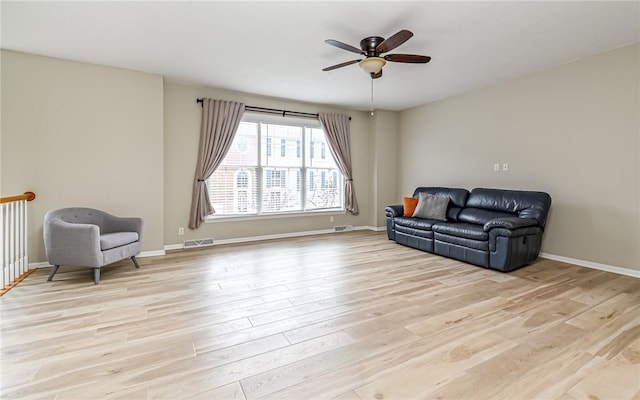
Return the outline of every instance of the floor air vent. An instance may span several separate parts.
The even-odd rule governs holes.
[[[213,238],[205,238],[207,239],[191,240],[184,241],[184,248],[192,248],[201,247],[212,246],[214,243]]]
[[[353,231],[353,226],[351,225],[343,225],[341,226],[335,226],[334,228],[335,232]]]

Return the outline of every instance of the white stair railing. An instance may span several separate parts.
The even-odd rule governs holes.
[[[27,202],[36,198],[34,192],[26,192],[22,195],[10,196],[0,198],[0,225],[2,228],[0,231],[0,259],[2,263],[2,270],[0,276],[0,296],[14,286],[27,275],[29,271],[28,252],[28,235]]]

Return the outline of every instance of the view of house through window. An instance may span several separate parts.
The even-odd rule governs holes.
[[[304,125],[296,121],[273,123],[246,119],[241,122],[229,152],[221,165],[208,180],[207,184],[211,201],[216,211],[216,216],[253,215],[340,209],[344,209],[343,177],[328,149],[324,134],[319,125]]]

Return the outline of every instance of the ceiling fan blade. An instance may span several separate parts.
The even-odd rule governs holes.
[[[408,54],[391,54],[389,55],[385,55],[383,58],[388,61],[394,62],[411,63],[428,63],[432,58],[428,56]]]
[[[360,54],[364,54],[364,52],[360,49],[350,45],[341,42],[336,40],[330,39],[328,39],[324,41],[326,43],[345,50]]]
[[[407,30],[401,30],[392,36],[388,38],[378,45],[375,49],[380,53],[387,52],[394,49],[402,44],[412,37],[413,33]]]
[[[356,63],[362,60],[360,59],[356,59],[358,60],[353,60],[345,62],[328,67],[324,68],[323,71],[330,71],[339,68]]]

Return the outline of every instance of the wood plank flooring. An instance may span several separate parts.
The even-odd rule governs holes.
[[[162,257],[143,258],[138,270],[128,260],[103,269],[101,284],[94,287],[90,269],[62,267],[51,283],[46,281],[48,269],[36,271],[0,299],[1,333],[1,399],[14,399],[426,399],[640,399],[640,280],[543,259],[507,275],[408,248],[387,240],[384,233],[354,232],[174,252]]]

